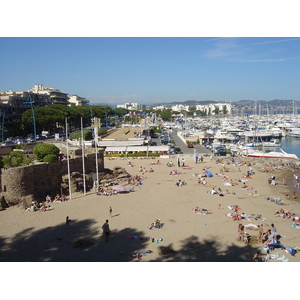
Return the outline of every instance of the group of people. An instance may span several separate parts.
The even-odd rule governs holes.
[[[198,180],[199,185],[200,184],[207,185],[208,182],[207,181],[205,177],[199,177]]]
[[[46,203],[57,202],[62,202],[67,201],[67,197],[64,193],[61,195],[59,195],[58,193],[52,198],[48,193],[46,196],[45,201]]]
[[[179,187],[180,186],[184,186],[188,184],[184,181],[179,180],[176,184],[176,186],[178,186]]]
[[[210,193],[213,195],[224,196],[226,196],[230,194],[230,192],[228,190],[227,188],[225,191],[221,191],[223,190],[219,187],[218,189],[215,187],[213,187]]]
[[[52,206],[46,203],[46,201],[44,201],[40,203],[39,203],[36,201],[32,201],[30,207],[26,208],[27,211],[32,211],[30,212],[39,211],[48,211],[53,210]]]
[[[196,163],[201,162],[202,164],[203,160],[203,156],[201,154],[200,159],[196,154],[195,159],[195,163],[198,164]]]
[[[175,170],[171,170],[173,171],[170,171],[169,175],[181,175],[182,173],[182,172]]]
[[[173,167],[174,165],[175,164],[171,161],[169,161],[168,163],[167,161],[166,167]]]
[[[28,211],[33,211],[31,212],[38,211],[48,211],[53,210],[53,207],[51,205],[51,203],[56,202],[62,202],[67,201],[67,196],[64,194],[61,195],[57,194],[53,197],[50,196],[52,195],[47,194],[44,201],[40,202],[36,201],[32,201],[30,206],[25,209]]]

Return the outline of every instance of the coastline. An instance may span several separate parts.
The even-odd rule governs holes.
[[[162,165],[151,165],[158,159],[132,159],[133,167],[129,167],[126,160],[117,159],[113,160],[105,159],[105,168],[112,169],[116,166],[124,167],[132,176],[142,175],[138,167],[153,168],[153,173],[146,172],[141,186],[136,186],[133,193],[108,196],[97,196],[93,190],[86,195],[75,193],[71,200],[61,203],[53,203],[54,211],[44,212],[27,212],[16,206],[0,212],[1,261],[70,261],[74,262],[85,261],[112,262],[141,261],[156,262],[160,261],[221,262],[235,262],[252,261],[252,257],[258,250],[260,259],[266,255],[261,244],[245,245],[237,240],[237,222],[225,216],[231,212],[227,207],[235,204],[242,208],[241,212],[248,214],[262,215],[265,221],[252,219],[243,221],[243,225],[263,223],[266,230],[273,222],[277,227],[279,234],[283,236],[282,244],[291,247],[300,246],[299,230],[291,226],[288,220],[275,216],[275,211],[281,208],[286,208],[300,216],[300,204],[298,199],[284,198],[288,194],[292,194],[293,187],[281,183],[281,178],[292,178],[294,172],[288,168],[281,170],[275,169],[279,161],[273,159],[267,162],[274,164],[272,171],[266,172],[261,171],[266,164],[266,160],[243,158],[235,158],[235,164],[231,163],[231,158],[221,157],[212,159],[205,157],[203,163],[196,164],[192,158],[186,159],[186,168],[177,166],[177,161],[173,159],[175,167],[166,167],[167,158],[159,159]],[[249,169],[248,163],[252,163],[255,174],[250,178],[245,179],[248,185],[253,186],[253,190],[241,190],[241,183],[235,186],[224,186],[224,174],[230,179],[243,179]],[[112,232],[110,242],[103,242],[101,227],[107,218],[110,223]],[[199,184],[195,175],[201,173],[205,169],[209,169],[213,174],[206,186]],[[212,187],[228,189],[230,195],[223,197],[210,194]],[[268,197],[277,197],[284,200],[287,206],[279,206],[266,200]],[[162,229],[148,230],[148,226],[158,218],[164,225]],[[199,215],[192,211],[197,206],[210,210],[213,214]],[[90,246],[79,248],[73,247],[78,240],[90,241]],[[140,259],[132,257],[132,253],[142,253],[148,250],[153,251]],[[281,251],[292,262],[300,261],[300,254],[293,256]],[[268,178],[274,174],[279,185],[273,186],[268,184]],[[187,186],[178,187],[174,184],[180,179],[187,182]],[[174,168],[182,173],[177,176],[168,175]],[[249,228],[248,232],[253,236],[257,236],[257,230]],[[66,215],[73,220],[68,227],[65,223]],[[113,217],[109,217],[109,206],[113,208]],[[220,171],[224,166],[229,170],[222,175]],[[149,241],[151,237],[158,241],[153,243]],[[260,196],[252,195],[255,190]],[[220,203],[224,209],[217,209]],[[36,252],[32,252],[32,247],[36,247]],[[216,164],[217,159],[223,160]],[[135,236],[139,238],[127,238]]]

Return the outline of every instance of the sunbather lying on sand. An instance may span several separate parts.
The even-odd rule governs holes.
[[[196,208],[192,210],[197,214],[212,214],[212,211],[207,209],[202,208],[202,209],[197,206],[196,207]]]

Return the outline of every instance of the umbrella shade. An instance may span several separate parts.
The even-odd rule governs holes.
[[[108,180],[107,179],[103,179],[102,181],[101,179],[101,184],[103,182],[107,182]]]
[[[108,179],[108,181],[114,181],[116,179]]]
[[[117,191],[124,191],[125,189],[125,187],[121,185],[116,185],[111,188]]]

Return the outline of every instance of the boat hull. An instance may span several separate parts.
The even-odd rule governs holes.
[[[267,153],[261,152],[251,152],[253,153],[249,153],[245,155],[249,157],[266,158],[272,158],[289,159],[300,159],[294,154],[290,154],[283,152],[271,152]]]

